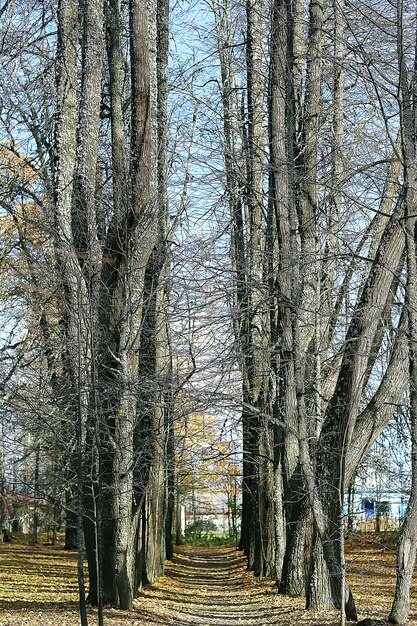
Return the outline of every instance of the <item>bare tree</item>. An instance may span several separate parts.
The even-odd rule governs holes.
[[[159,298],[159,284],[165,265],[166,205],[163,199],[166,176],[160,179],[158,191],[156,172],[158,127],[157,98],[156,6],[132,0],[129,7],[130,69],[126,76],[122,61],[125,49],[122,14],[117,1],[106,4],[108,65],[109,69],[112,171],[111,210],[107,215],[100,201],[99,189],[102,184],[98,166],[99,140],[103,131],[101,123],[104,41],[104,6],[102,2],[87,2],[83,7],[82,22],[81,92],[77,95],[77,57],[78,23],[76,10],[63,0],[60,14],[60,56],[62,63],[58,65],[58,107],[55,169],[56,195],[57,247],[62,278],[67,291],[66,314],[68,353],[68,373],[78,396],[78,410],[83,456],[83,494],[86,541],[89,564],[91,602],[118,602],[122,608],[128,608],[143,579],[151,580],[163,567],[164,544],[165,478],[164,470],[165,426],[161,410],[164,384],[159,363],[167,363],[164,317]],[[138,391],[141,379],[152,383],[152,400],[143,410]],[[130,139],[125,119],[126,78],[130,78]],[[160,116],[160,148],[163,160],[167,124]],[[159,71],[162,91],[166,52],[159,55]],[[162,108],[166,99],[162,92],[159,103]],[[148,423],[149,409],[156,414]],[[62,21],[69,12],[72,22]]]
[[[406,245],[407,267],[406,304],[408,316],[408,343],[409,355],[411,446],[411,491],[406,513],[400,534],[397,553],[397,577],[395,595],[389,618],[389,624],[406,624],[410,609],[410,588],[415,565],[417,545],[417,359],[416,351],[417,314],[416,217],[417,198],[415,185],[416,175],[416,136],[415,125],[416,107],[415,76],[410,78],[405,55],[403,31],[403,2],[397,4],[397,17],[398,23],[397,46],[399,69],[400,112],[402,148],[404,171],[404,201],[405,205],[404,224]]]

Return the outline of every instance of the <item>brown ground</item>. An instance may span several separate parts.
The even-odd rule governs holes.
[[[232,548],[187,548],[180,549],[172,563],[167,564],[166,575],[144,589],[136,601],[134,610],[127,614],[118,610],[106,609],[105,626],[156,626],[174,624],[178,626],[259,626],[266,625],[293,626],[335,626],[338,622],[336,614],[325,616],[305,611],[302,599],[293,599],[279,596],[271,581],[258,581],[246,571],[244,558]],[[45,546],[34,548],[12,544],[0,544],[0,626],[78,626],[77,602],[75,572],[75,555],[58,548]],[[394,585],[395,539],[387,534],[381,538],[371,533],[347,542],[347,556],[349,563],[349,578],[361,617],[372,615],[382,617],[386,615],[390,606]],[[413,592],[413,612],[409,623],[417,626],[417,583]],[[90,610],[90,626],[97,624],[95,611]]]

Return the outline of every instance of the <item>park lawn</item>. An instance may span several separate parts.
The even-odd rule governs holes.
[[[78,626],[76,566],[76,553],[63,550],[61,546],[42,546],[32,547],[14,542],[0,545],[0,626]],[[361,617],[371,616],[380,617],[386,616],[391,605],[395,582],[395,535],[391,533],[366,533],[347,539],[346,548],[348,576]],[[155,584],[144,589],[132,612],[128,613],[106,608],[105,626],[135,626],[172,624],[173,615],[168,603],[164,604],[164,589],[169,597],[175,594],[175,568],[179,566],[174,564],[167,565],[167,575],[159,579]],[[276,589],[270,581],[249,581],[250,575],[244,571],[243,561],[238,575],[250,582],[247,593],[263,594],[266,607],[274,607],[274,614],[282,606],[283,620],[270,622],[287,626],[294,621],[289,618],[293,610],[297,616],[295,623],[316,625],[323,624],[336,624],[335,615],[327,615],[319,619],[303,609],[301,599],[284,598],[276,594]],[[417,625],[417,577],[412,594],[412,615],[409,623]],[[186,547],[182,552],[182,558],[200,549],[203,555],[205,548]],[[97,623],[95,609],[89,609],[90,622],[92,626]]]

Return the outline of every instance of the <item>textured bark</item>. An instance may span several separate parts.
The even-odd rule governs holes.
[[[77,437],[77,499],[78,505],[77,526],[78,576],[81,622],[83,626],[88,624],[85,602],[82,536],[83,492],[82,454],[84,450],[88,400],[88,368],[85,361],[85,354],[80,345],[80,335],[85,336],[86,328],[85,308],[81,305],[86,302],[85,292],[82,288],[82,279],[78,262],[73,245],[73,236],[71,224],[71,216],[73,196],[73,182],[76,160],[77,110],[77,58],[76,54],[78,37],[78,3],[71,0],[61,0],[58,9],[58,38],[56,79],[57,109],[55,134],[54,187],[55,222],[57,255],[66,297],[65,324],[67,344],[67,379],[68,385],[78,397],[78,410],[73,406],[74,425]]]
[[[166,416],[165,429],[167,440],[166,465],[167,476],[166,478],[167,482],[166,505],[165,528],[166,557],[168,560],[172,559],[174,552],[174,533],[176,509],[175,494],[175,456],[174,433],[173,412],[169,406]]]
[[[138,528],[137,516],[140,509],[140,500],[135,499],[134,481],[135,455],[134,436],[137,412],[136,386],[139,366],[138,355],[145,289],[145,271],[155,243],[157,221],[156,198],[154,187],[155,158],[152,149],[154,114],[151,105],[151,51],[153,47],[149,43],[148,16],[153,22],[152,6],[148,7],[141,2],[131,0],[130,9],[131,88],[132,92],[131,187],[130,201],[124,218],[123,249],[124,253],[117,277],[116,296],[113,304],[116,322],[119,328],[118,349],[118,362],[120,393],[115,421],[115,440],[117,449],[114,467],[114,484],[116,519],[115,544],[116,582],[121,608],[130,608],[135,593],[136,559],[136,543],[134,530]]]
[[[345,7],[343,2],[334,1],[332,5],[334,16],[334,48],[333,71],[332,100],[333,111],[332,118],[332,126],[333,130],[331,159],[332,157],[330,188],[328,196],[327,231],[325,246],[326,253],[322,269],[322,292],[321,297],[322,325],[321,332],[323,347],[323,357],[327,362],[327,352],[329,347],[330,329],[328,322],[331,317],[334,304],[333,297],[335,286],[335,280],[338,263],[339,245],[340,216],[343,200],[344,160],[343,156],[344,138],[344,102],[345,90],[344,79],[345,75],[344,68],[345,44]]]
[[[169,333],[167,320],[169,301],[169,245],[167,240],[169,221],[167,189],[167,105],[168,89],[167,85],[168,41],[168,3],[164,0],[158,0],[156,18],[157,36],[156,59],[157,82],[158,86],[157,99],[156,129],[157,133],[157,205],[158,237],[150,261],[149,277],[152,281],[146,297],[147,308],[142,329],[147,334],[141,350],[142,354],[140,376],[146,386],[145,378],[153,384],[153,389],[149,389],[147,401],[148,405],[148,413],[151,417],[150,428],[152,435],[149,445],[151,450],[149,479],[146,489],[146,501],[148,508],[146,523],[146,542],[145,577],[148,582],[152,582],[158,575],[162,574],[166,554],[165,535],[167,508],[167,469],[166,462],[167,440],[166,425],[171,416],[172,404],[170,400],[171,386],[171,366]],[[152,361],[143,367],[152,354]],[[148,401],[153,398],[152,404]]]
[[[264,273],[265,269],[265,231],[264,208],[264,159],[265,145],[264,80],[265,72],[264,55],[266,22],[265,7],[262,1],[248,0],[246,4],[247,34],[246,45],[247,93],[247,115],[246,162],[247,177],[245,195],[245,219],[247,307],[245,318],[244,356],[248,388],[248,403],[252,409],[249,426],[253,443],[252,449],[256,487],[252,492],[256,496],[250,506],[254,506],[255,514],[252,518],[252,532],[254,536],[254,547],[253,560],[249,559],[249,567],[259,576],[271,575],[275,571],[273,492],[274,478],[273,471],[272,434],[270,418],[272,405],[270,396],[272,389],[269,382],[269,320],[263,304],[267,296]]]
[[[259,492],[259,526],[261,530],[260,547],[261,558],[257,557],[259,560],[259,571],[254,570],[256,575],[273,578],[275,574],[275,523],[276,525],[274,506],[274,487],[275,489],[274,476],[272,469],[273,449],[273,435],[268,424],[265,424],[262,429],[259,445],[259,473],[260,479]]]
[[[98,154],[98,139],[101,99],[102,68],[104,39],[104,11],[103,0],[86,0],[83,5],[82,20],[83,27],[82,40],[82,70],[78,120],[76,165],[74,185],[72,227],[75,246],[86,277],[87,284],[94,290],[92,305],[98,306],[97,282],[99,278],[102,255],[98,232],[98,222],[96,212],[96,178]],[[92,319],[96,320],[97,316],[95,312]]]
[[[267,419],[268,409],[268,319],[263,311],[264,291],[263,283],[265,226],[263,217],[264,139],[263,41],[265,29],[262,2],[247,2],[247,90],[248,123],[245,131],[237,98],[233,46],[233,26],[231,20],[229,3],[225,1],[221,6],[213,7],[218,45],[222,83],[221,88],[225,150],[226,187],[231,217],[231,250],[234,278],[234,327],[237,352],[242,370],[243,478],[242,526],[240,545],[248,558],[248,566],[260,577],[274,570],[273,476],[271,459],[272,455],[270,426]],[[241,174],[246,171],[246,180]]]
[[[295,586],[290,579],[297,568],[303,568],[302,563],[290,563],[291,557],[295,557],[293,540],[299,503],[302,496],[299,491],[301,485],[298,464],[297,412],[296,407],[292,332],[293,313],[289,305],[292,300],[297,277],[295,260],[299,249],[299,241],[295,235],[297,219],[294,193],[290,192],[290,181],[294,180],[292,165],[294,125],[296,114],[296,96],[288,70],[292,65],[291,30],[293,26],[287,3],[276,1],[272,16],[272,51],[270,75],[269,135],[270,139],[270,199],[269,203],[270,221],[274,235],[269,237],[270,278],[270,291],[274,307],[271,319],[271,336],[273,345],[277,346],[276,355],[272,362],[275,368],[275,376],[278,383],[274,414],[277,423],[275,427],[275,472],[280,468],[283,478],[283,501],[277,504],[285,509],[285,538],[277,538],[278,544],[285,545],[285,552],[282,559],[283,569],[275,572],[282,593],[295,592]]]
[[[256,485],[253,503],[255,514],[252,519],[254,539],[253,561],[248,563],[256,575],[263,576],[273,571],[275,567],[273,545],[274,530],[273,513],[273,480],[272,449],[268,454],[271,444],[271,426],[269,417],[271,408],[269,396],[270,389],[268,377],[269,365],[268,343],[269,339],[269,321],[262,304],[266,295],[264,280],[265,245],[264,198],[263,186],[264,178],[265,117],[264,110],[264,78],[265,74],[264,53],[266,18],[264,2],[249,0],[246,4],[246,30],[247,110],[246,164],[247,176],[245,195],[245,217],[247,308],[245,315],[246,346],[244,353],[248,390],[248,401],[252,410],[249,427],[252,431],[254,471]]]
[[[165,455],[167,442],[165,430],[166,416],[164,402],[169,364],[167,360],[167,340],[165,334],[166,311],[164,307],[166,302],[164,290],[160,280],[163,269],[161,251],[157,245],[149,261],[145,281],[145,304],[141,335],[139,359],[140,363],[139,379],[140,383],[140,392],[138,396],[137,425],[135,429],[134,444],[136,463],[134,482],[137,502],[145,495],[145,514],[146,518],[143,541],[145,546],[142,576],[143,582],[151,582],[162,572],[165,555],[164,533],[166,510],[166,474]]]
[[[312,544],[311,549],[310,570],[308,578],[308,584],[306,596],[306,607],[313,610],[333,610],[335,605],[330,582],[329,570],[324,557],[322,543],[316,528],[314,527]]]
[[[165,557],[171,558],[173,554],[172,532],[174,505],[174,485],[175,479],[174,470],[175,460],[173,420],[172,372],[171,342],[168,315],[170,299],[170,276],[171,270],[168,238],[169,226],[168,177],[168,159],[167,155],[168,139],[168,65],[169,43],[169,0],[157,0],[157,79],[158,91],[157,114],[158,142],[158,184],[159,253],[161,266],[159,303],[156,330],[158,372],[157,379],[162,387],[159,402],[162,413],[161,427],[163,432],[161,440],[163,447],[160,451],[162,458],[161,464],[163,492],[163,511],[160,525],[164,530],[161,540],[160,566],[158,573],[162,571]],[[162,553],[165,544],[165,554]]]
[[[415,65],[413,75],[409,77],[405,61],[402,35],[403,21],[401,0],[398,4],[398,29],[397,44],[400,78],[400,112],[402,136],[402,151],[404,158],[405,220],[406,251],[407,261],[407,281],[405,303],[408,314],[409,411],[411,426],[411,468],[412,472],[410,497],[398,541],[396,569],[397,573],[395,595],[388,621],[392,624],[406,624],[410,610],[410,594],[416,559],[417,541],[417,248],[416,244],[417,208],[417,165],[416,152],[417,140],[416,131],[417,101]]]
[[[392,412],[386,401],[391,397],[400,401],[405,387],[403,320],[400,325],[388,369],[375,396],[357,420],[360,399],[383,339],[381,315],[388,315],[398,279],[392,276],[392,267],[401,272],[404,244],[400,223],[403,213],[402,203],[395,203],[395,193],[399,172],[399,160],[393,159],[390,164],[380,213],[393,214],[392,218],[381,216],[374,221],[372,229],[377,232],[377,244],[373,247],[369,272],[364,273],[363,285],[350,328],[343,358],[331,364],[338,373],[337,383],[330,381],[326,393],[330,399],[323,402],[321,388],[323,377],[320,351],[329,346],[333,335],[334,322],[331,307],[337,250],[337,215],[342,201],[343,167],[342,155],[343,133],[343,14],[338,4],[335,14],[334,139],[331,199],[332,213],[329,224],[329,262],[321,269],[317,247],[318,157],[318,129],[321,104],[321,69],[323,18],[323,3],[310,3],[309,33],[306,49],[300,27],[300,2],[291,12],[289,3],[276,2],[273,11],[270,95],[270,212],[268,223],[276,233],[276,239],[269,236],[270,292],[275,299],[271,319],[271,345],[279,346],[272,360],[279,382],[277,407],[273,414],[277,424],[274,458],[283,475],[287,550],[280,582],[282,591],[303,592],[303,571],[299,566],[304,536],[300,503],[308,493],[307,506],[314,511],[317,530],[313,549],[309,601],[317,608],[346,605],[347,616],[355,617],[354,604],[348,588],[342,601],[344,579],[340,529],[340,494],[345,483],[344,470],[339,472],[341,458],[347,476],[352,472],[368,447],[387,422]],[[305,90],[298,88],[302,82],[304,53],[307,61]],[[324,312],[331,321],[327,332],[322,317]],[[353,268],[346,273],[348,286],[353,275]],[[314,441],[318,437],[317,471]],[[335,317],[339,315],[341,305],[336,303]],[[314,424],[306,415],[315,415]],[[318,536],[323,543],[323,551],[317,541]],[[299,105],[304,92],[304,106]],[[297,129],[303,129],[302,139]]]
[[[82,70],[78,117],[76,165],[73,187],[72,228],[75,249],[83,274],[86,293],[88,324],[82,333],[81,344],[85,344],[89,354],[83,366],[87,368],[85,375],[89,379],[89,389],[93,388],[92,381],[94,374],[92,362],[94,358],[93,348],[97,334],[97,311],[99,299],[99,287],[102,253],[99,239],[96,195],[98,151],[98,140],[100,116],[103,50],[104,40],[104,11],[103,0],[87,0],[82,8]],[[101,498],[101,494],[96,494],[93,485],[93,440],[98,415],[90,404],[86,421],[86,447],[83,461],[85,465],[84,506],[87,554],[90,577],[89,599],[100,605],[102,596],[101,579],[101,553],[98,549],[96,538],[101,532],[101,528],[96,530],[97,521],[95,497]]]
[[[293,597],[306,595],[306,589],[308,569],[309,548],[311,541],[309,541],[309,533],[312,523],[312,517],[306,503],[303,489],[297,502],[292,503],[292,506],[287,508],[291,511],[292,518],[286,517],[286,548],[279,588],[281,593],[287,594]],[[292,497],[296,495],[295,489]]]
[[[65,540],[64,549],[73,550],[77,550],[77,517],[75,511],[67,508],[65,526]],[[72,506],[76,504],[73,498],[69,503],[67,498],[66,506]]]
[[[405,171],[406,201],[407,205],[406,214],[408,218],[406,225],[407,262],[407,277],[406,304],[408,311],[409,365],[411,440],[412,448],[411,452],[412,470],[410,497],[398,541],[396,569],[397,573],[395,596],[389,617],[389,623],[401,625],[406,623],[410,610],[410,594],[416,559],[417,541],[417,312],[417,283],[416,226],[417,190],[413,187],[417,172],[414,164],[406,164]]]
[[[316,318],[320,304],[320,257],[317,247],[318,236],[317,227],[318,195],[318,151],[319,137],[318,133],[321,109],[322,56],[324,9],[324,2],[320,0],[310,2],[309,9],[309,31],[306,52],[306,79],[303,112],[303,142],[302,171],[299,228],[301,243],[301,256],[298,260],[300,268],[300,283],[298,296],[300,323],[300,347],[305,354],[315,334],[315,329],[318,322]]]
[[[274,548],[275,554],[275,560],[274,579],[279,583],[283,569],[285,553],[285,519],[283,503],[283,486],[281,466],[279,459],[275,458],[279,456],[280,448],[276,441],[274,432],[274,477],[273,494],[274,516],[275,544]]]
[[[84,456],[85,537],[90,573],[90,601],[117,603],[123,608],[130,608],[148,561],[152,561],[156,542],[164,556],[165,491],[164,456],[166,447],[163,400],[153,389],[153,442],[158,441],[159,460],[153,469],[141,467],[140,473],[152,478],[151,496],[145,504],[146,481],[139,486],[134,483],[137,466],[145,460],[136,456],[137,394],[141,332],[145,299],[154,301],[153,311],[165,319],[165,304],[161,304],[159,285],[160,269],[152,279],[152,298],[147,292],[146,267],[155,269],[151,255],[156,246],[158,227],[161,241],[166,239],[166,227],[158,217],[158,194],[162,199],[166,218],[166,173],[157,185],[156,171],[157,135],[156,106],[166,99],[166,75],[159,102],[157,98],[157,80],[166,70],[166,43],[157,78],[156,39],[156,5],[132,0],[130,7],[131,139],[127,132],[124,121],[126,72],[121,25],[125,17],[117,0],[106,1],[107,47],[110,93],[113,206],[104,220],[103,199],[97,194],[100,114],[102,102],[102,63],[105,46],[103,3],[99,0],[88,0],[83,4],[81,72],[79,92],[76,54],[79,24],[75,5],[62,2],[59,17],[60,32],[64,35],[60,41],[57,75],[58,108],[55,169],[55,190],[56,242],[61,272],[66,290],[67,371],[78,394],[79,423]],[[154,530],[146,543],[144,514],[154,523]],[[161,344],[155,348],[156,334],[154,325],[152,354],[166,352]],[[163,556],[157,556],[158,565],[149,566],[156,574],[161,571]],[[154,373],[154,381],[161,389],[166,381]],[[159,143],[166,143],[166,118]],[[158,337],[166,337],[164,325]]]
[[[106,5],[107,49],[109,72],[110,100],[111,131],[112,169],[114,211],[107,238],[106,258],[112,259],[123,252],[123,239],[120,230],[124,222],[128,204],[129,179],[128,181],[127,134],[123,117],[125,72],[123,66],[122,19],[119,0],[109,0]],[[112,266],[108,262],[107,274]]]

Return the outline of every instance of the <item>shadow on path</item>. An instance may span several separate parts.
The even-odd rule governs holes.
[[[312,613],[308,614],[309,621],[303,621],[306,615],[302,601],[285,598],[279,595],[271,581],[258,582],[247,570],[244,557],[232,548],[209,549],[184,547],[179,550],[172,561],[167,565],[165,577],[159,579],[155,585],[147,585],[136,602],[135,607],[140,615],[148,614],[149,624],[176,624],[180,626],[196,625],[201,626],[262,626],[266,625],[295,626],[301,624],[312,624],[319,626],[335,624],[334,616],[329,616],[329,621],[315,621]]]

